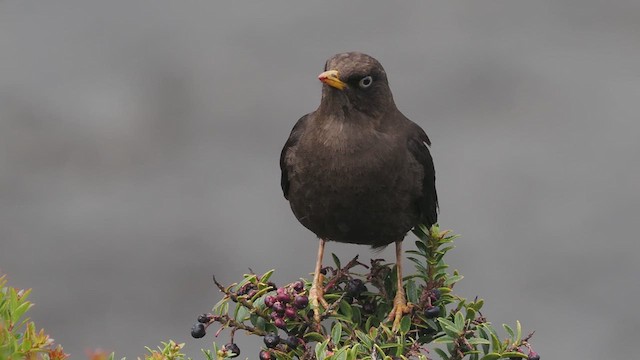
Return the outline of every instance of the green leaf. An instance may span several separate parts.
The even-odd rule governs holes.
[[[455,327],[458,331],[459,333],[463,333],[464,331],[465,320],[461,312],[459,311],[455,314],[454,318],[455,322]]]
[[[264,273],[260,278],[260,282],[265,283],[267,283],[274,272],[274,269],[272,269]]]
[[[425,256],[428,255],[429,251],[428,253],[427,246],[421,241],[416,241],[415,243],[417,248],[420,253],[420,254]]]
[[[359,307],[353,307],[351,308],[353,313],[351,318],[354,324],[359,324],[361,321],[361,311]]]
[[[334,345],[337,346],[340,344],[340,340],[342,336],[342,325],[340,322],[336,322],[333,326],[331,330],[331,338],[333,342]]]
[[[487,344],[491,344],[491,342],[489,340],[481,338],[470,338],[472,339],[468,339],[468,343],[472,345]]]
[[[357,358],[359,348],[359,344],[357,343],[355,343],[352,348],[348,349],[347,360],[356,360]]]
[[[362,344],[363,345],[368,349],[371,349],[372,345],[372,342],[370,337],[365,333],[359,330],[355,330],[355,333],[358,338]]]
[[[19,321],[22,317],[33,305],[32,303],[26,301],[24,302],[18,306],[17,306],[13,312],[13,320],[15,323],[19,322]]]
[[[315,342],[313,341],[320,343],[326,340],[326,339],[322,334],[315,332],[309,332],[304,335],[304,339],[308,342]]]
[[[353,314],[353,313],[351,305],[345,300],[344,299],[340,301],[339,308],[341,314],[342,314],[349,319],[350,322]]]
[[[481,337],[486,340],[490,343],[489,339],[490,339],[489,335],[488,334],[482,327],[478,327],[478,331],[479,331]],[[490,352],[490,348],[489,344],[483,344],[482,347],[483,347],[483,351],[485,354]]]
[[[222,311],[223,305],[227,304],[227,303],[229,299],[230,298],[224,297],[215,304],[212,310],[212,312],[219,315],[223,315],[226,314],[227,311],[226,310]]]
[[[457,337],[452,337],[448,335],[445,335],[434,340],[435,343],[439,343],[446,344],[453,343]]]
[[[490,353],[481,358],[481,360],[496,360],[501,358],[502,357],[500,354],[496,353]]]
[[[475,311],[472,307],[469,307],[466,309],[467,313],[465,319],[465,320],[470,322],[474,320],[476,316],[476,312]]]
[[[478,311],[482,308],[484,304],[484,300],[483,299],[479,299],[474,303],[472,304],[473,308],[477,311]]]
[[[515,336],[515,334],[513,330],[510,326],[506,324],[502,324],[503,327],[510,337],[512,340]]]
[[[419,294],[414,280],[408,280],[406,284],[406,290],[407,300],[411,303],[417,303],[419,300]]]
[[[502,350],[501,342],[495,333],[491,332],[490,334],[491,336],[491,340],[492,346],[494,351],[501,352]]]
[[[457,328],[456,324],[445,318],[437,318],[437,321],[440,322],[441,326],[450,328],[454,331],[457,332]]]
[[[347,356],[347,352],[348,348],[344,347],[336,351],[332,357],[332,359],[339,360],[346,360]]]
[[[519,343],[522,337],[522,329],[521,324],[518,319],[517,321],[516,319],[516,339],[514,339],[514,342]]]
[[[325,359],[326,357],[326,348],[328,344],[328,340],[326,340],[322,342],[318,342],[315,347],[316,360],[317,359]]]
[[[461,275],[453,275],[446,279],[445,284],[445,285],[449,285],[449,286],[458,282],[463,279],[463,276]]]
[[[527,357],[529,356],[519,352],[504,352],[502,355],[503,358],[525,358],[523,359],[529,358]]]
[[[264,331],[266,330],[266,321],[265,319],[261,317],[257,317],[256,323],[255,326],[256,328],[261,330]]]
[[[403,316],[400,323],[400,331],[402,335],[407,334],[411,326],[411,320],[410,316]]]
[[[341,269],[341,264],[339,258],[334,254],[336,253],[332,253],[333,260],[336,265],[337,270],[338,269]]]
[[[249,314],[250,313],[249,309],[248,309],[242,305],[238,304],[235,311],[234,317],[236,321],[240,323],[244,322],[246,318]]]

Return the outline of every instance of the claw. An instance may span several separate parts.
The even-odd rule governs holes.
[[[412,304],[407,304],[405,296],[404,291],[398,291],[395,297],[393,309],[391,311],[388,318],[393,321],[392,331],[395,332],[399,330],[401,320],[403,316],[410,313],[412,308]]]
[[[320,306],[321,305],[326,309],[330,306],[324,298],[324,291],[322,283],[323,277],[321,274],[318,277],[318,282],[314,281],[309,293],[310,302],[311,302],[314,313],[314,320],[319,324],[321,320],[321,314],[320,316],[321,311]]]

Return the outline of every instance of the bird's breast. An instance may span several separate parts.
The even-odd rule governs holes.
[[[400,239],[414,224],[416,215],[413,203],[418,190],[414,182],[406,181],[409,168],[406,150],[398,145],[390,136],[382,133],[353,132],[346,127],[339,128],[334,126],[327,131],[316,133],[316,136],[301,140],[297,146],[293,170],[290,174],[290,198],[293,211],[301,223],[321,237],[338,241],[382,245]]]

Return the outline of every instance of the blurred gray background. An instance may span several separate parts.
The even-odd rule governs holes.
[[[636,359],[640,323],[640,247],[636,229],[640,216],[640,1],[431,1],[387,3],[368,1],[307,3],[271,1],[48,1],[0,1],[0,268],[15,286],[34,289],[32,317],[76,358],[83,358],[85,349],[99,347],[133,359],[161,340],[187,341],[187,354],[201,359],[200,348],[210,346],[212,334],[200,340],[190,339],[189,330],[197,315],[210,309],[219,298],[210,278],[214,273],[225,283],[237,281],[249,266],[259,273],[275,267],[278,284],[311,272],[316,250],[316,238],[296,222],[280,192],[278,154],[295,121],[318,105],[321,85],[316,78],[329,55],[355,49],[376,56],[385,65],[399,109],[426,129],[432,139],[441,203],[440,224],[463,235],[448,261],[466,276],[457,289],[465,296],[486,298],[485,314],[496,324],[521,320],[526,331],[537,330],[533,342],[543,359]],[[375,255],[366,247],[330,243],[328,250],[347,258],[359,252],[365,261]],[[243,357],[256,358],[259,343],[238,336]],[[380,255],[392,259],[389,248]]]

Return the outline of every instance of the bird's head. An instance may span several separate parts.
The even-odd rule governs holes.
[[[357,52],[349,52],[335,55],[326,61],[325,70],[317,77],[323,84],[321,108],[332,112],[340,111],[346,114],[352,111],[360,112],[370,116],[379,117],[391,109],[396,109],[389,87],[385,70],[379,62],[371,56]]]

